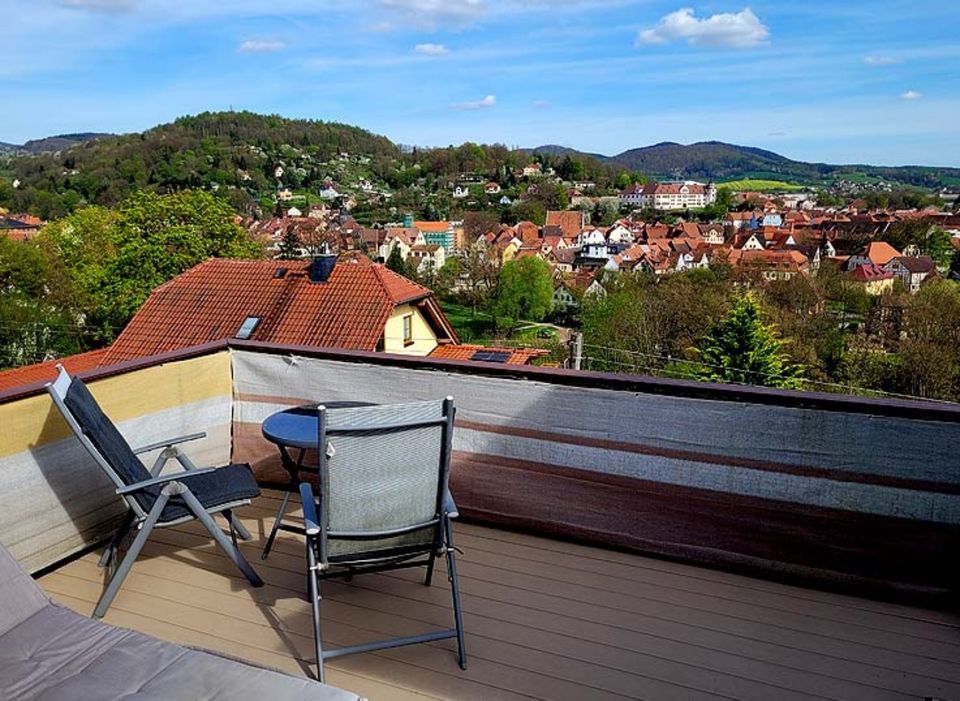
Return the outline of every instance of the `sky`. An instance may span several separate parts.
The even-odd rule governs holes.
[[[472,141],[528,147],[551,143],[608,155],[657,142],[717,140],[766,148],[799,160],[838,163],[960,165],[960,2],[876,0],[707,1],[657,0],[0,0],[0,141],[17,143],[53,134],[86,131],[132,132],[203,111],[238,109],[355,124],[407,145],[436,146]]]

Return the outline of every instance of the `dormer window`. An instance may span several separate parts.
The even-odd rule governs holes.
[[[251,316],[246,318],[240,327],[235,336],[237,339],[246,340],[250,338],[261,321],[260,317]]]

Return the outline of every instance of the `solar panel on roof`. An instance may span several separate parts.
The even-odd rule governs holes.
[[[471,360],[500,363],[506,363],[511,354],[510,352],[498,351],[476,351],[471,355]]]

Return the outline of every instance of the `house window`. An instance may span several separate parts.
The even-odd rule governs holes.
[[[403,343],[405,347],[413,344],[413,332],[412,328],[413,314],[403,315]]]
[[[235,337],[238,339],[249,339],[262,319],[259,317],[247,317],[242,324]]]

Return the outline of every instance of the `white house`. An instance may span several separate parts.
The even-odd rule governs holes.
[[[892,273],[902,281],[908,292],[912,294],[917,292],[924,280],[936,273],[936,267],[932,258],[928,256],[911,257],[907,256],[899,256],[890,260],[883,268]]]
[[[468,197],[470,194],[469,188],[467,186],[458,184],[454,187],[452,195],[455,199],[462,199]]]
[[[607,241],[612,244],[629,244],[634,242],[635,238],[633,233],[628,228],[621,224],[617,224],[607,232]]]
[[[701,208],[716,201],[716,187],[711,183],[707,185],[691,181],[667,182],[663,183],[651,182],[643,186],[633,185],[625,189],[620,196],[621,204],[667,210],[674,209]]]
[[[701,237],[705,243],[713,245],[720,245],[724,243],[725,239],[724,229],[721,225],[715,224],[711,224],[707,225],[701,225],[700,228]]]
[[[331,200],[335,199],[340,196],[340,192],[335,185],[331,184],[326,184],[323,188],[319,190],[319,196],[323,199],[327,200]]]

